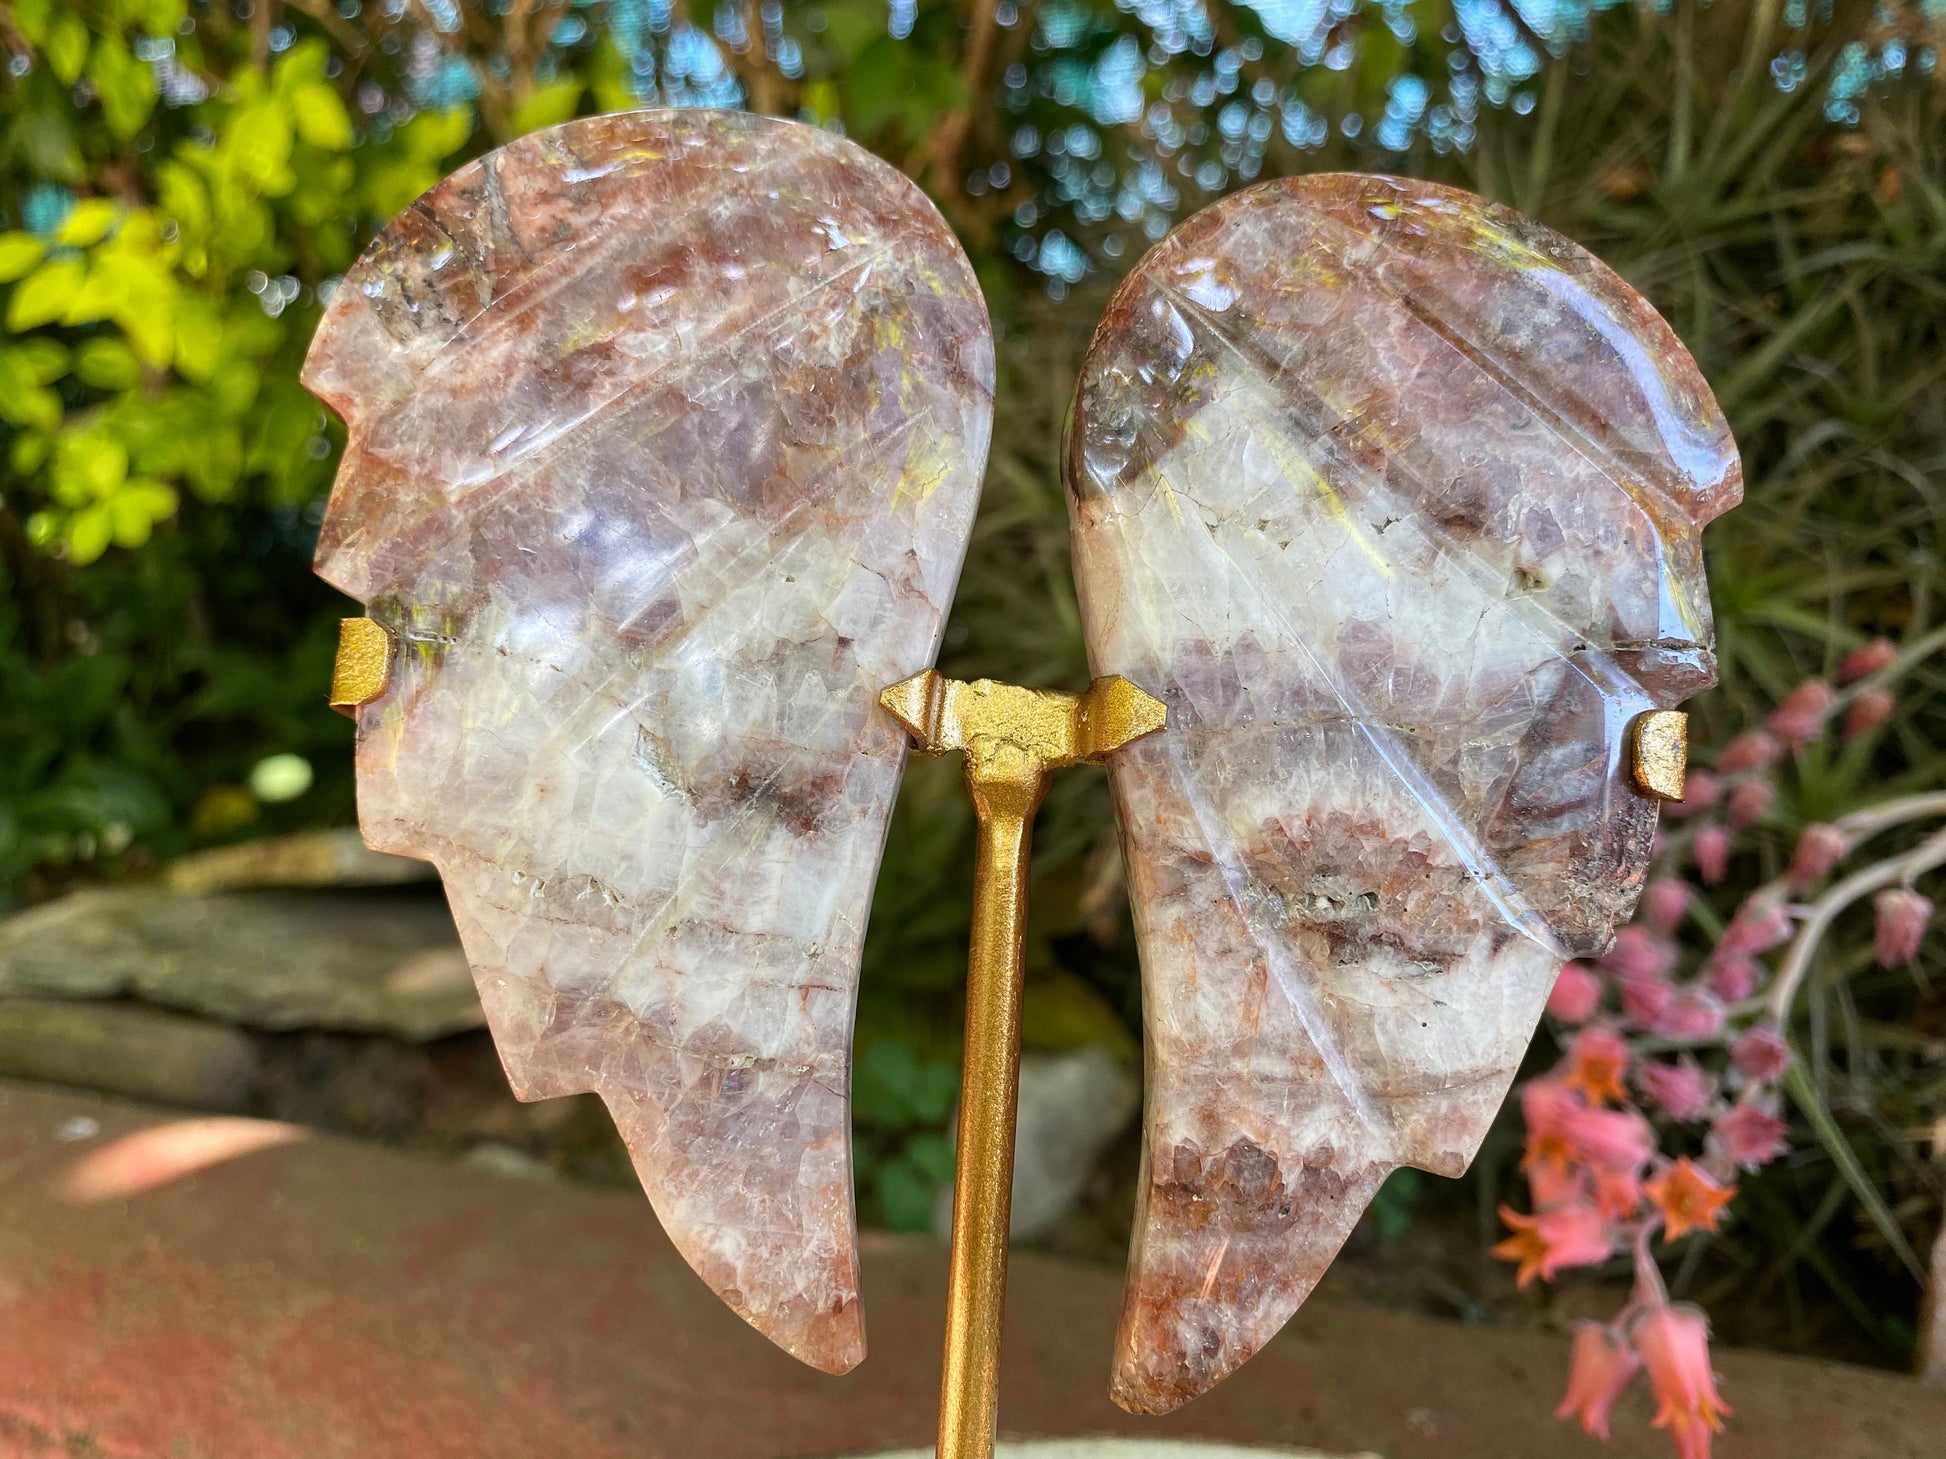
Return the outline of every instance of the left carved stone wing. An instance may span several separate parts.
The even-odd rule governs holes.
[[[922,193],[892,168],[830,132],[742,114],[684,109],[592,118],[529,136],[462,168],[391,222],[334,294],[304,370],[307,384],[347,419],[349,443],[321,531],[317,568],[392,631],[401,647],[388,693],[360,710],[357,762],[361,826],[375,848],[433,860],[441,872],[510,1082],[521,1098],[599,1092],[674,1243],[727,1304],[806,1363],[841,1373],[863,1358],[849,1140],[850,1041],[862,935],[906,740],[875,704],[879,689],[930,665],[966,545],[990,429],[993,358],[985,310],[967,259]]]
[[[1083,366],[1067,462],[1075,560],[1094,672],[1123,674],[1167,700],[1170,727],[1111,762],[1144,972],[1148,1089],[1145,1159],[1112,1391],[1126,1408],[1162,1413],[1208,1389],[1263,1346],[1309,1293],[1386,1175],[1403,1164],[1453,1176],[1465,1169],[1506,1092],[1562,959],[1601,950],[1638,895],[1657,815],[1622,763],[1629,721],[1713,682],[1712,630],[1698,528],[1740,498],[1741,473],[1727,427],[1698,371],[1664,322],[1619,278],[1580,248],[1506,210],[1445,187],[1375,177],[1321,176],[1266,185],[1211,206],[1146,257],[1113,300]]]

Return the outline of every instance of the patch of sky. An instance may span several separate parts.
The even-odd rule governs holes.
[[[42,182],[29,187],[20,198],[19,213],[22,226],[26,231],[44,238],[51,237],[60,227],[76,204],[74,194],[58,183]]]
[[[733,4],[718,4],[714,10],[712,27],[717,37],[734,51],[741,53],[749,48],[750,38],[742,6]]]
[[[1279,104],[1279,116],[1282,134],[1287,143],[1295,148],[1308,149],[1322,146],[1328,138],[1328,124],[1325,118],[1295,95],[1286,95]]]
[[[1378,145],[1388,151],[1403,152],[1408,148],[1430,102],[1430,87],[1419,76],[1407,74],[1394,78],[1389,88],[1386,106],[1375,128],[1374,137]]]
[[[1041,45],[1050,50],[1057,51],[1070,49],[1080,42],[1092,29],[1092,17],[1085,7],[1070,0],[1051,0],[1041,8],[1038,39]]]
[[[1329,0],[1244,0],[1256,14],[1265,32],[1273,38],[1313,55],[1321,46],[1322,35],[1332,19]]]
[[[478,75],[470,64],[456,56],[442,54],[432,59],[422,70],[410,63],[406,69],[406,85],[409,98],[416,109],[445,111],[476,99],[480,90]]]
[[[1151,57],[1158,65],[1166,63],[1169,58],[1213,43],[1215,29],[1201,0],[1116,0],[1118,8],[1136,17],[1150,33]]]
[[[1116,126],[1134,121],[1142,114],[1144,103],[1142,81],[1147,69],[1139,42],[1134,36],[1123,36],[1115,41],[1096,61],[1091,78],[1091,115],[1103,126]]]
[[[663,94],[670,105],[721,108],[739,106],[743,99],[742,87],[728,68],[716,43],[710,36],[685,20],[674,26],[670,34],[662,67],[661,84]]]
[[[1517,85],[1537,74],[1541,60],[1533,46],[1529,44],[1516,20],[1498,0],[1455,0],[1455,15],[1468,48],[1481,73],[1487,98],[1495,105],[1505,105]]]

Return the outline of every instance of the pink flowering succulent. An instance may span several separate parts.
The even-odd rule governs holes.
[[[1729,1409],[1716,1389],[1704,1313],[1668,1297],[1657,1258],[1679,1242],[1714,1233],[1732,1213],[1739,1180],[1788,1153],[1792,1131],[1781,1111],[1795,1069],[1790,1034],[1799,994],[1827,934],[1843,913],[1869,901],[1877,964],[1897,968],[1917,958],[1935,914],[1934,902],[1914,885],[1946,863],[1946,794],[1907,795],[1797,827],[1784,870],[1743,897],[1720,922],[1703,889],[1723,885],[1747,838],[1774,833],[1791,812],[1778,784],[1839,727],[1848,742],[1870,734],[1889,718],[1896,676],[1946,641],[1939,633],[1908,654],[1880,639],[1849,652],[1834,679],[1804,680],[1757,726],[1730,739],[1708,768],[1692,770],[1685,799],[1672,807],[1636,917],[1600,959],[1565,965],[1547,1007],[1565,1053],[1557,1067],[1519,1089],[1531,1214],[1501,1206],[1510,1233],[1494,1253],[1518,1264],[1521,1285],[1629,1256],[1635,1278],[1630,1298],[1612,1321],[1579,1324],[1574,1332],[1567,1390],[1556,1414],[1605,1439],[1615,1402],[1643,1372],[1679,1459],[1705,1459]],[[1931,821],[1931,833],[1897,854],[1861,865],[1860,853],[1881,834]]]

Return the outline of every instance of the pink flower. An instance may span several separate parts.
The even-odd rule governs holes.
[[[1689,884],[1676,877],[1661,877],[1650,882],[1643,896],[1641,915],[1643,921],[1653,932],[1666,936],[1674,931],[1687,913],[1693,894]]]
[[[1693,857],[1701,879],[1707,885],[1717,885],[1726,875],[1731,847],[1729,832],[1721,826],[1712,823],[1700,826],[1695,833],[1692,844]]]
[[[1543,1211],[1559,1205],[1587,1201],[1589,1194],[1589,1182],[1585,1172],[1579,1169],[1565,1169],[1549,1163],[1536,1164],[1526,1172],[1532,1203],[1536,1211]]]
[[[1720,776],[1769,767],[1782,754],[1782,747],[1772,735],[1764,730],[1749,730],[1735,737],[1718,757],[1715,769]]]
[[[1583,1024],[1599,1009],[1602,997],[1601,978],[1584,964],[1571,962],[1562,966],[1547,1002],[1547,1012],[1569,1024]]]
[[[1693,769],[1688,772],[1685,783],[1685,792],[1681,801],[1665,804],[1662,809],[1664,815],[1674,818],[1682,818],[1695,814],[1712,806],[1720,796],[1722,787],[1719,777],[1707,770]]]
[[[1673,1118],[1681,1122],[1698,1120],[1707,1111],[1715,1092],[1715,1081],[1691,1060],[1685,1059],[1679,1062],[1644,1061],[1635,1072],[1635,1084]]]
[[[1888,968],[1908,963],[1916,957],[1934,909],[1933,902],[1909,887],[1891,887],[1879,892],[1874,901],[1876,920],[1876,951],[1879,964]]]
[[[1562,1080],[1547,1079],[1531,1081],[1521,1089],[1522,1114],[1529,1130],[1523,1167],[1531,1170],[1546,1165],[1562,1172],[1573,1166],[1586,1166],[1596,1171],[1636,1171],[1646,1163],[1654,1148],[1654,1133],[1641,1113],[1631,1109],[1613,1110],[1590,1108]]]
[[[1634,1172],[1647,1162],[1655,1144],[1653,1133],[1646,1119],[1633,1109],[1611,1110],[1584,1109],[1577,1112],[1564,1126],[1566,1135],[1585,1163],[1599,1171]]]
[[[1502,1204],[1498,1213],[1513,1234],[1492,1248],[1492,1255],[1518,1263],[1517,1285],[1524,1288],[1537,1276],[1550,1282],[1558,1272],[1569,1267],[1597,1265],[1614,1253],[1617,1238],[1612,1224],[1591,1204],[1566,1204],[1526,1216]]]
[[[1693,988],[1682,992],[1670,1002],[1653,1026],[1653,1032],[1662,1037],[1687,1043],[1699,1043],[1713,1040],[1721,1033],[1726,1015],[1723,1006],[1711,992]]]
[[[1739,782],[1731,792],[1726,806],[1725,819],[1732,830],[1744,829],[1760,820],[1775,799],[1775,788],[1768,779],[1753,778]]]
[[[1592,1194],[1596,1207],[1611,1220],[1623,1223],[1633,1218],[1644,1197],[1643,1179],[1640,1170],[1610,1170],[1597,1173],[1592,1180]]]
[[[1621,984],[1623,1009],[1626,1019],[1636,1027],[1645,1030],[1655,1028],[1676,997],[1676,989],[1669,983],[1660,979],[1644,978],[1627,978]]]
[[[1847,712],[1843,725],[1843,735],[1846,740],[1855,740],[1869,733],[1891,716],[1896,703],[1888,691],[1876,687],[1861,691]]]
[[[1593,1025],[1582,1030],[1573,1040],[1570,1050],[1570,1071],[1561,1080],[1565,1086],[1579,1091],[1592,1106],[1611,1100],[1619,1104],[1628,1100],[1623,1078],[1631,1058],[1631,1052],[1626,1042],[1613,1029],[1603,1025]]]
[[[1832,707],[1834,696],[1831,686],[1821,678],[1807,678],[1790,692],[1768,718],[1767,725],[1771,732],[1794,749],[1798,749],[1819,734]]]
[[[1791,1056],[1788,1044],[1774,1027],[1755,1025],[1744,1030],[1732,1044],[1731,1057],[1742,1074],[1753,1080],[1767,1082],[1780,1078],[1789,1066]]]
[[[1575,1418],[1587,1434],[1605,1440],[1609,1437],[1609,1417],[1614,1405],[1643,1362],[1625,1336],[1613,1327],[1586,1321],[1576,1326],[1571,1350],[1570,1371],[1565,1396],[1553,1415],[1558,1419]]]
[[[1680,1459],[1709,1459],[1712,1433],[1722,1430],[1721,1416],[1733,1413],[1718,1394],[1710,1363],[1708,1329],[1701,1310],[1686,1305],[1656,1307],[1636,1324],[1631,1335],[1646,1367],[1659,1406],[1654,1425],[1668,1428]]]
[[[1775,1159],[1785,1151],[1788,1130],[1785,1122],[1769,1111],[1755,1104],[1742,1103],[1737,1105],[1717,1120],[1710,1133],[1710,1143],[1724,1158],[1745,1169],[1755,1169]]]
[[[1675,967],[1679,954],[1674,943],[1663,937],[1656,936],[1643,926],[1629,925],[1619,930],[1611,947],[1601,960],[1602,964],[1625,978],[1660,978]]]
[[[1834,826],[1824,823],[1810,823],[1801,833],[1786,874],[1786,880],[1794,891],[1801,892],[1828,874],[1849,850],[1848,838]]]
[[[1762,970],[1754,960],[1743,954],[1724,955],[1720,952],[1711,957],[1710,966],[1711,988],[1726,1005],[1734,1005],[1750,997],[1758,985]]]
[[[1774,895],[1758,895],[1750,898],[1739,907],[1719,940],[1717,951],[1721,956],[1760,955],[1788,942],[1792,931],[1791,917],[1780,898]]]
[[[1850,652],[1843,661],[1838,674],[1840,684],[1849,684],[1872,675],[1889,666],[1897,659],[1898,649],[1889,639],[1879,637]]]

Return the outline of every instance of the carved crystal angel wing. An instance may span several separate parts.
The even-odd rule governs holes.
[[[371,845],[438,864],[513,1088],[524,1099],[596,1090],[613,1113],[656,1211],[690,1264],[747,1320],[802,1360],[835,1373],[863,1357],[849,1147],[849,1046],[864,921],[905,751],[900,729],[874,708],[877,691],[931,663],[975,508],[991,417],[992,355],[985,309],[968,263],[930,203],[897,171],[830,133],[746,114],[662,110],[579,121],[522,139],[460,170],[390,223],[332,297],[304,377],[349,423],[349,443],[321,533],[317,568],[392,631],[400,648],[388,691],[358,712],[360,822]]]
[[[1114,1396],[1135,1411],[1164,1412],[1211,1387],[1265,1343],[1302,1302],[1390,1170],[1463,1171],[1503,1098],[1562,959],[1602,949],[1637,897],[1657,814],[1622,765],[1628,724],[1713,682],[1712,632],[1698,528],[1740,499],[1741,472],[1724,418],[1668,326],[1617,276],[1580,248],[1506,210],[1449,188],[1373,177],[1322,176],[1269,184],[1208,208],[1150,253],[1114,298],[1083,366],[1067,461],[1076,568],[1095,673],[1122,673],[1166,698],[1170,732],[1134,744],[1111,766],[1143,959],[1149,1078],[1145,1163],[1115,1368]]]

